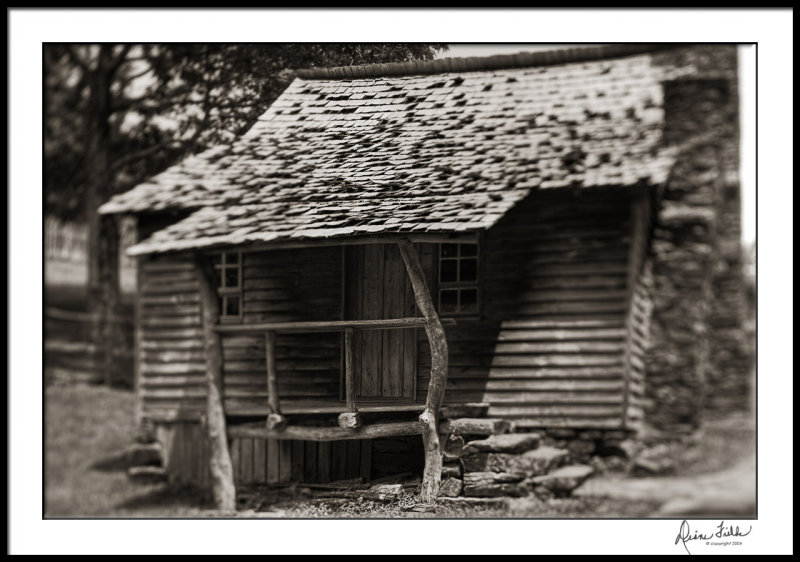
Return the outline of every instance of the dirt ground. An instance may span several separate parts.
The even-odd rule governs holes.
[[[675,473],[670,477],[640,478],[600,475],[592,478],[576,491],[575,497],[540,500],[533,497],[481,502],[457,501],[441,502],[435,506],[422,505],[412,493],[403,494],[391,502],[372,501],[361,498],[312,498],[301,488],[289,488],[257,494],[241,491],[237,513],[219,513],[211,509],[207,495],[196,489],[159,484],[134,484],[128,480],[120,453],[133,439],[134,400],[131,392],[96,385],[49,385],[46,390],[45,445],[45,518],[92,517],[192,518],[207,517],[356,518],[611,518],[680,517],[682,513],[697,513],[698,507],[729,512],[754,498],[754,433],[740,417],[710,423],[694,442],[680,450]],[[733,505],[723,500],[734,496],[746,499]]]

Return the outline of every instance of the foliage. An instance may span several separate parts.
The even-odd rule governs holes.
[[[187,155],[217,143],[226,143],[247,129],[292,80],[296,69],[317,66],[331,66],[433,59],[436,52],[447,48],[439,44],[281,44],[195,44],[78,45],[48,44],[43,50],[45,96],[44,161],[46,211],[67,217],[88,212],[81,203],[101,199],[129,188]]]

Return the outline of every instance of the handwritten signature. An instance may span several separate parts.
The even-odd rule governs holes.
[[[698,531],[692,531],[687,521],[683,520],[675,540],[675,545],[682,543],[688,554],[691,554],[687,546],[688,542],[699,540],[709,541],[715,538],[743,537],[749,535],[752,530],[752,525],[748,528],[747,532],[742,532],[738,526],[732,525],[726,526],[722,520],[716,528],[716,531],[709,534],[702,533]]]

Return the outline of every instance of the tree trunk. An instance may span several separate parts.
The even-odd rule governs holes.
[[[85,163],[88,181],[85,213],[88,224],[88,295],[90,312],[92,316],[91,338],[100,355],[97,367],[101,378],[109,385],[113,383],[119,370],[114,353],[125,347],[125,340],[119,320],[119,229],[116,217],[101,217],[98,213],[98,208],[112,193],[113,178],[110,167],[111,157],[111,138],[109,121],[111,114],[111,83],[114,71],[112,67],[112,45],[100,45],[95,66],[87,68],[89,91],[87,122],[87,151]]]

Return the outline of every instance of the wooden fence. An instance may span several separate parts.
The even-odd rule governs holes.
[[[88,282],[88,228],[86,224],[73,221],[64,221],[49,215],[45,220],[44,238],[45,276],[47,285],[85,286]],[[136,242],[137,238],[135,219],[124,217],[120,223],[120,291],[126,294],[132,294],[136,289],[136,260],[125,254],[125,250]]]

